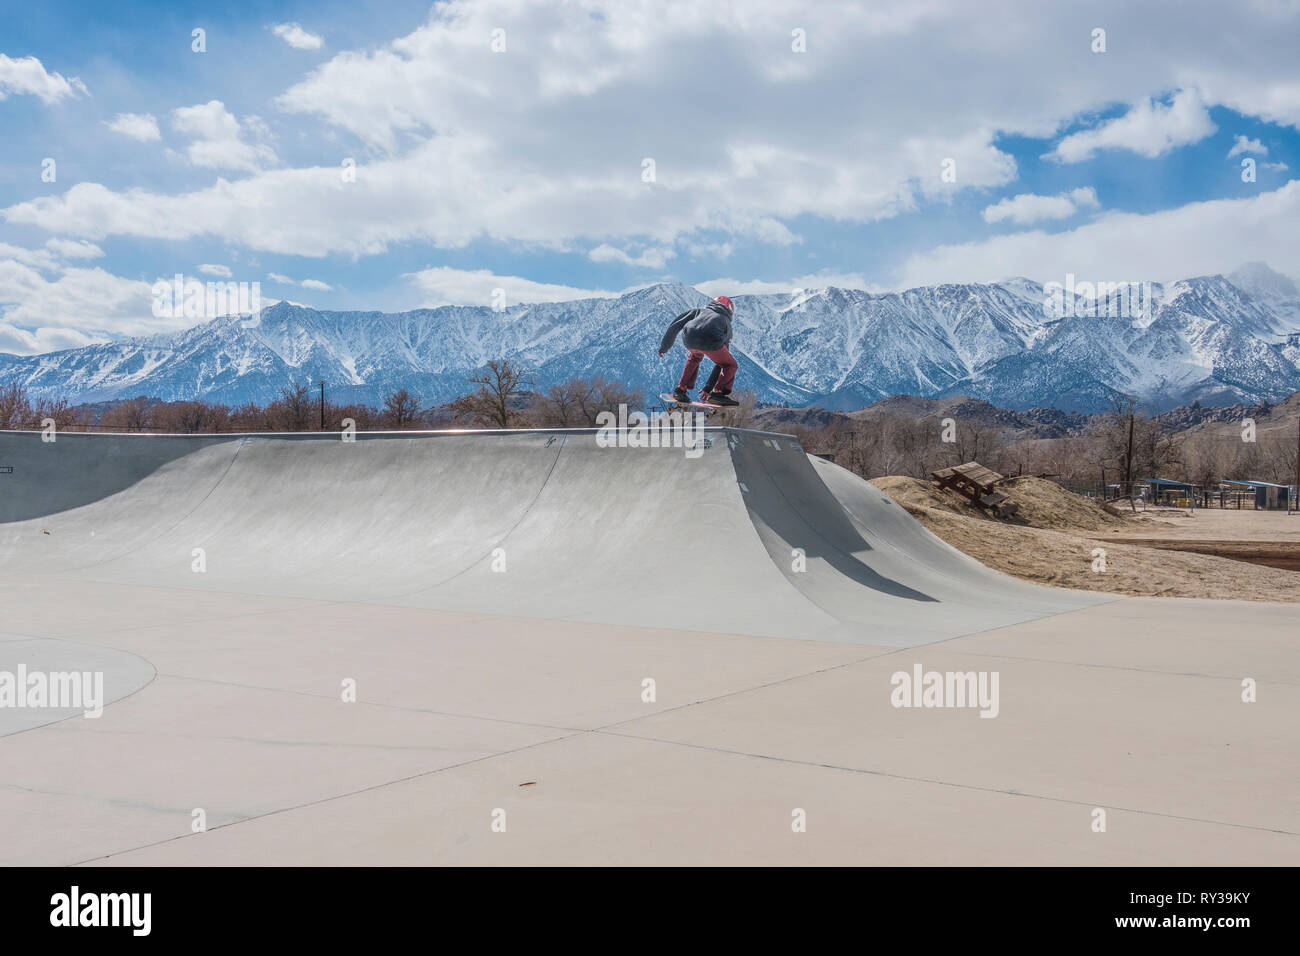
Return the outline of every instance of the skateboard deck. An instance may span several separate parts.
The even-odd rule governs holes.
[[[677,399],[670,393],[664,393],[659,395],[660,399],[672,406],[681,408],[692,407],[709,410],[709,412],[720,411],[724,407],[699,401],[692,401],[682,402]]]

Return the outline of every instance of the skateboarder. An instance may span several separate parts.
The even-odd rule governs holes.
[[[662,358],[672,346],[678,334],[682,334],[683,342],[689,353],[679,383],[672,393],[674,399],[683,403],[690,402],[689,390],[694,388],[702,359],[706,357],[715,363],[716,383],[711,375],[708,394],[701,396],[705,403],[723,406],[735,406],[740,403],[730,397],[738,365],[728,349],[732,336],[733,303],[727,296],[719,296],[704,308],[688,310],[677,317],[668,328],[658,349],[658,355]]]

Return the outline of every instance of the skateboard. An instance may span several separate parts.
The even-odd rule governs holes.
[[[690,407],[708,410],[704,413],[709,416],[718,411],[723,410],[724,406],[716,405],[699,401],[694,401],[682,402],[677,399],[670,393],[662,393],[658,397],[668,405],[675,408],[685,408]]]

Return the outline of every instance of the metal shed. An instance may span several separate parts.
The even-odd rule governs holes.
[[[1255,508],[1261,510],[1284,510],[1288,509],[1288,503],[1290,490],[1289,486],[1268,482],[1245,480],[1225,480],[1223,484],[1247,488],[1253,490],[1255,499]]]
[[[1169,505],[1179,507],[1187,507],[1195,498],[1195,486],[1191,483],[1161,478],[1145,478],[1140,480],[1150,487],[1152,504],[1161,505]]]

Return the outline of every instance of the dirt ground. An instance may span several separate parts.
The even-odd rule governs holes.
[[[1300,571],[1300,515],[1274,511],[1199,509],[1193,512],[1179,511],[1163,514],[1158,524],[1130,523],[1123,533],[1106,536],[1108,540],[1150,547],[1223,556],[1271,567]]]
[[[1300,556],[1300,516],[1276,512],[1203,511],[1187,512],[1152,509],[1135,514],[1076,495],[1048,481],[1029,477],[1013,479],[997,487],[1021,508],[1015,517],[1003,519],[987,516],[954,492],[936,488],[932,482],[890,475],[872,481],[944,540],[990,567],[1038,583],[1128,595],[1208,598],[1300,603],[1300,572],[1250,562],[1266,557],[1285,563]],[[1194,553],[1170,548],[1186,547],[1215,553]]]
[[[1287,515],[1284,511],[1198,509],[1193,512],[1179,509],[1151,510],[1145,512],[1152,520],[1152,524],[1138,523],[1126,524],[1123,537],[1157,538],[1171,540],[1217,540],[1243,542],[1288,542],[1300,546],[1300,514]]]

